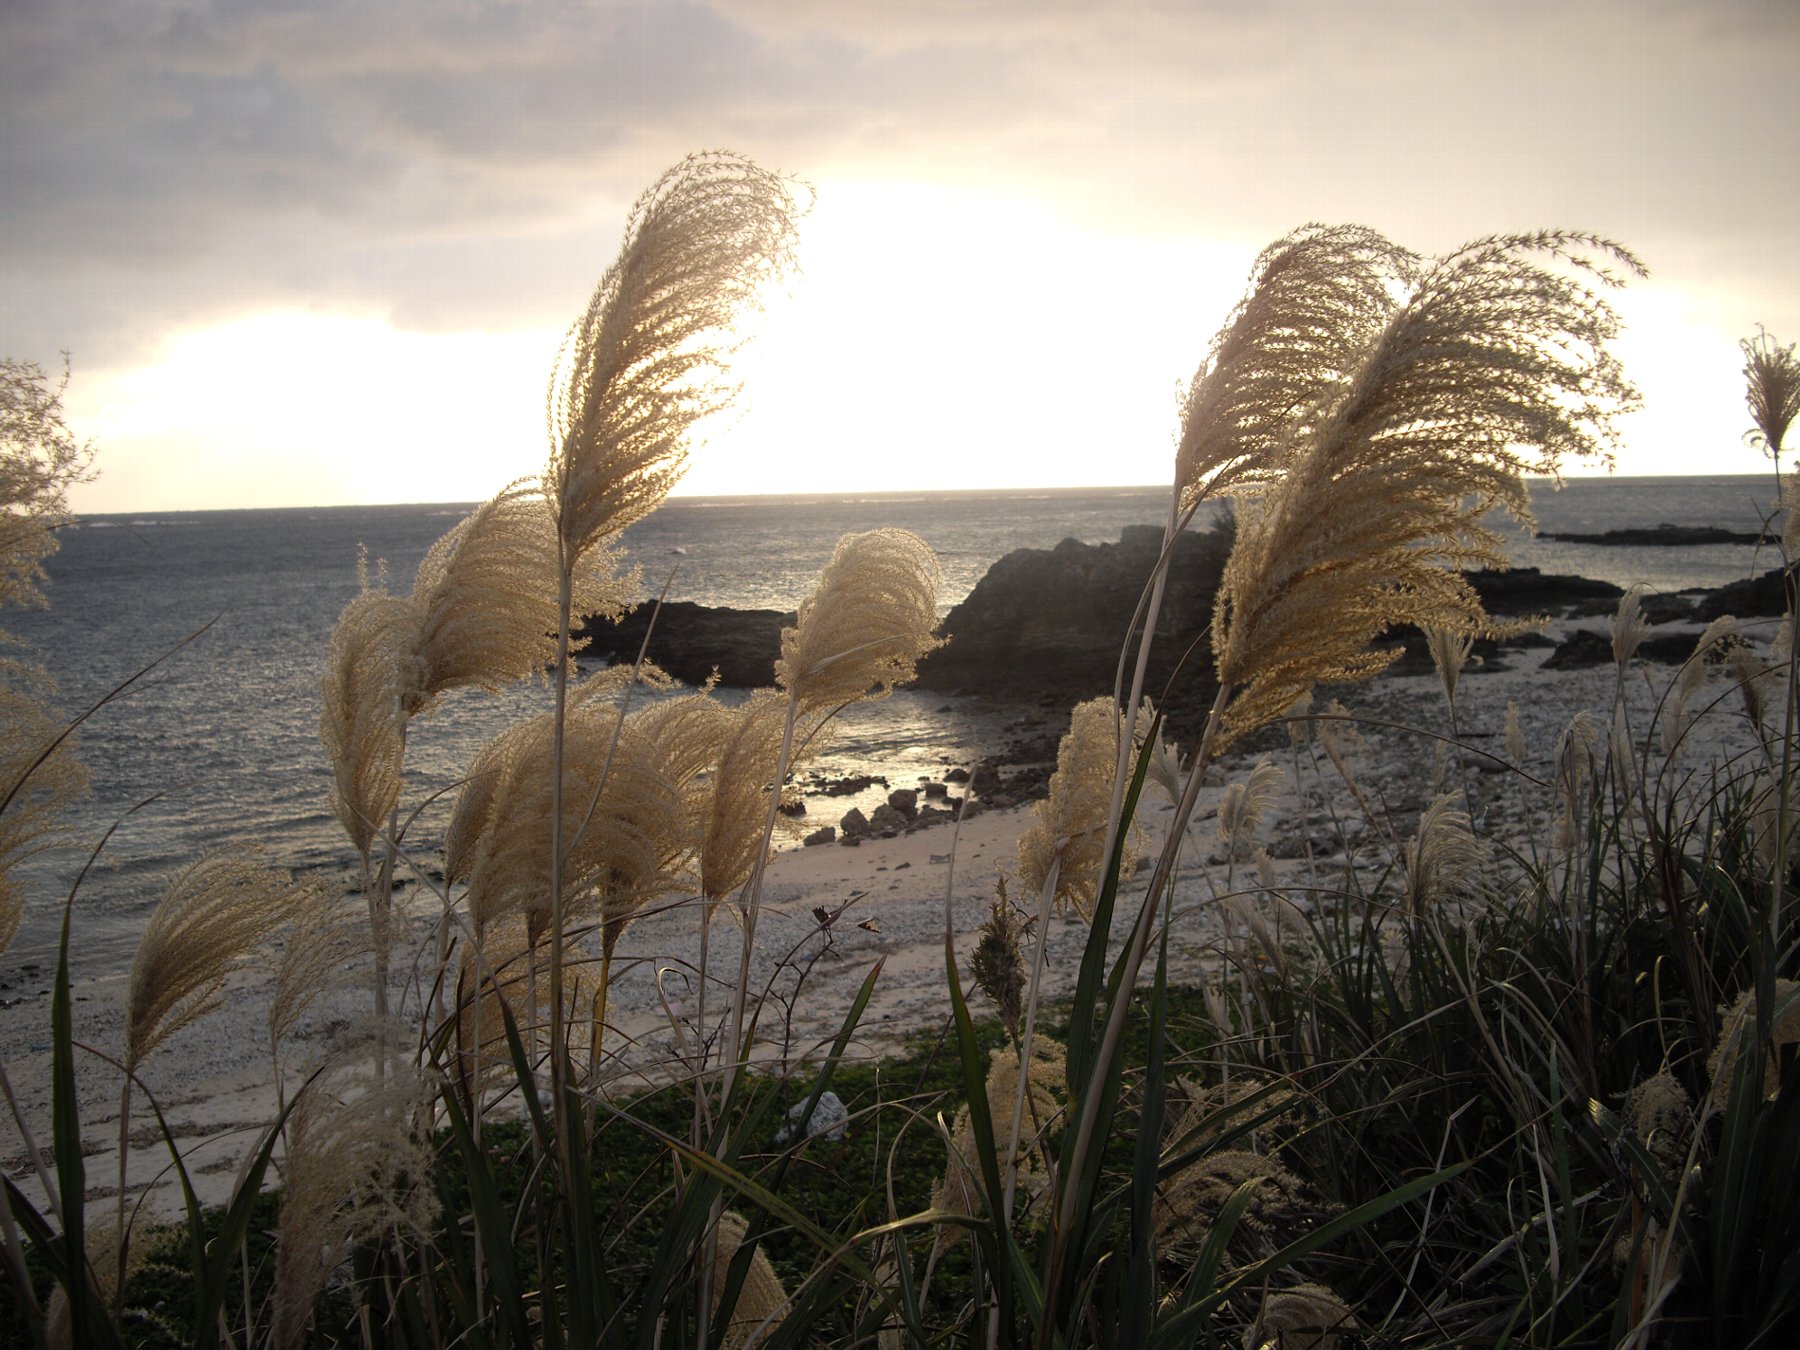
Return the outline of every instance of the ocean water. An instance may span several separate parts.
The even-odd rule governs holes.
[[[68,531],[48,565],[50,608],[9,614],[5,624],[55,675],[60,705],[72,716],[135,677],[128,692],[96,713],[82,731],[81,750],[95,783],[75,822],[89,839],[120,822],[80,891],[80,964],[117,967],[173,870],[206,851],[258,847],[272,865],[348,868],[353,857],[329,808],[330,777],[317,741],[318,676],[334,620],[357,588],[359,550],[385,565],[393,589],[404,590],[427,547],[467,512],[467,505],[415,506],[163,513],[95,517]],[[1161,522],[1167,488],[674,499],[624,537],[629,560],[643,568],[646,591],[713,605],[794,609],[844,533],[891,525],[914,529],[937,549],[945,571],[944,609],[963,598],[997,558],[1018,547],[1049,547],[1066,537],[1109,542],[1128,524]],[[845,716],[821,773],[881,772],[897,787],[980,757],[1023,716],[1022,708],[904,692]],[[1559,492],[1537,491],[1536,506],[1544,530],[1581,533],[1664,522],[1756,530],[1769,512],[1772,480],[1731,478],[1573,480]],[[1515,562],[1661,590],[1718,585],[1772,565],[1772,557],[1748,546],[1629,550],[1519,538]],[[408,738],[409,803],[454,784],[478,746],[509,723],[548,706],[547,688],[527,683],[499,698],[456,696]],[[82,856],[62,852],[34,860],[25,872],[32,894],[25,924],[0,971],[50,959],[58,908]],[[446,796],[422,818],[415,840],[436,841],[449,808]],[[835,822],[848,800],[815,801],[811,824]]]

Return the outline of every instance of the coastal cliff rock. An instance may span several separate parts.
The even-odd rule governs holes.
[[[795,614],[759,609],[712,608],[689,602],[666,602],[659,609],[652,603],[642,604],[617,624],[594,623],[585,630],[591,643],[582,654],[585,659],[628,664],[636,660],[654,618],[647,658],[686,684],[702,684],[717,670],[721,683],[729,687],[759,687],[773,684],[782,627],[795,623]]]
[[[950,642],[920,663],[919,686],[935,690],[975,692],[1010,697],[1053,697],[1059,701],[1091,697],[1111,690],[1123,641],[1161,547],[1163,530],[1154,526],[1127,527],[1116,544],[1089,544],[1070,538],[1051,549],[1020,549],[1002,557],[943,623]],[[1159,691],[1174,672],[1182,653],[1203,635],[1212,617],[1213,600],[1232,539],[1228,527],[1203,533],[1185,532],[1177,541],[1159,619],[1147,687]],[[1210,660],[1191,664],[1190,681],[1210,682]]]

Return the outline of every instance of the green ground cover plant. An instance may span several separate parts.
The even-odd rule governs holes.
[[[766,1055],[780,1011],[750,981],[764,876],[788,779],[848,705],[902,684],[936,642],[937,563],[921,539],[892,529],[846,538],[785,635],[772,687],[731,708],[704,690],[665,697],[649,662],[580,680],[571,657],[576,623],[625,603],[613,544],[678,478],[693,433],[729,401],[733,324],[787,269],[801,190],[738,158],[713,154],[680,164],[645,194],[552,379],[547,472],[504,489],[434,547],[405,596],[369,579],[325,653],[320,736],[363,885],[353,901],[238,858],[199,859],[170,886],[140,949],[121,1046],[120,1187],[110,1220],[89,1213],[65,959],[81,881],[71,886],[52,1006],[54,1108],[39,1174],[3,1191],[8,1332],[31,1345],[712,1346],[1714,1346],[1784,1345],[1800,1319],[1800,974],[1796,970],[1796,609],[1767,632],[1715,622],[1639,726],[1624,695],[1646,625],[1634,594],[1614,616],[1615,700],[1575,718],[1546,757],[1510,729],[1500,775],[1473,786],[1456,736],[1457,679],[1475,638],[1496,631],[1460,569],[1503,563],[1494,513],[1530,518],[1523,475],[1607,455],[1631,391],[1612,356],[1608,289],[1641,269],[1619,246],[1566,232],[1486,239],[1432,260],[1361,228],[1307,226],[1266,249],[1186,395],[1165,539],[1226,493],[1237,519],[1211,641],[1165,689],[1143,687],[1166,566],[1151,574],[1113,695],[1075,707],[1051,784],[970,959],[946,921],[942,1031],[878,1066],[847,1058],[879,967],[815,1056]],[[123,1186],[132,1115],[162,1116],[133,1073],[279,928],[268,1033],[279,1108],[222,1209],[202,1209],[167,1128],[188,1217],[169,1231],[139,1222]],[[1354,768],[1355,718],[1311,695],[1378,675],[1403,624],[1423,627],[1444,686],[1451,737],[1419,736],[1440,777],[1423,812],[1401,819]],[[653,1083],[621,1089],[607,996],[619,936],[651,906],[683,905],[701,936],[694,1007],[669,1020],[685,1039]],[[438,700],[548,673],[547,708],[476,755],[445,824],[407,794],[406,747]],[[37,372],[7,367],[28,421],[8,435],[14,598],[28,597],[67,483],[83,470]],[[0,862],[8,866],[51,827],[74,773],[23,668],[9,671]],[[1373,839],[1284,883],[1257,846],[1285,748],[1293,790],[1356,806]],[[322,974],[351,959],[370,973],[369,1021],[312,1062],[282,1058]],[[395,1014],[395,880],[439,900],[430,973],[410,1021]],[[1778,463],[1796,389],[1794,355],[1764,337],[1745,347],[1755,430]],[[1218,805],[1222,868],[1194,854],[1200,788],[1233,742],[1274,748]],[[1179,989],[1169,977],[1170,932],[1201,902],[1221,916],[1216,977]],[[1044,935],[1057,911],[1090,925],[1072,1001],[1044,997]],[[1520,838],[1485,838],[1476,818],[1495,793],[1517,793],[1533,826]],[[1169,745],[1161,716],[1202,690],[1208,707],[1192,745]],[[842,1137],[776,1128],[811,1119],[830,1091],[850,1112]],[[1698,749],[1708,719],[1734,721],[1744,750],[1719,760]],[[1172,808],[1151,834],[1149,797]]]

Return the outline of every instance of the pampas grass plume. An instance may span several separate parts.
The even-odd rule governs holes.
[[[1345,1343],[1340,1333],[1354,1333],[1360,1330],[1351,1309],[1326,1285],[1306,1283],[1283,1290],[1266,1293],[1254,1321],[1243,1337],[1244,1350],[1337,1350]]]
[[[787,1316],[789,1308],[787,1296],[764,1246],[759,1242],[731,1312],[724,1343],[725,1350],[750,1350],[764,1341],[769,1332]],[[718,1241],[712,1276],[712,1313],[716,1316],[724,1292],[731,1263],[747,1237],[749,1224],[743,1216],[733,1211],[725,1211],[720,1216],[717,1228]]]
[[[1041,1035],[1035,1039],[1024,1085],[1026,1091],[1019,1157],[1019,1188],[1032,1199],[1042,1194],[1050,1182],[1039,1161],[1039,1148],[1061,1117],[1066,1086],[1066,1046]],[[981,1189],[982,1166],[970,1111],[966,1105],[958,1111],[951,1133],[951,1151],[944,1174],[932,1194],[931,1207],[950,1215],[977,1216],[985,1210]],[[993,1050],[985,1086],[990,1115],[997,1132],[1005,1128],[1000,1122],[1010,1121],[1021,1086],[1019,1052],[1012,1046]],[[955,1245],[965,1233],[959,1225],[940,1224],[934,1245],[938,1251]]]
[[[125,1063],[132,1070],[168,1038],[219,1005],[219,996],[228,975],[263,944],[291,911],[304,902],[317,883],[296,883],[284,874],[240,857],[210,854],[179,872],[147,923],[130,972],[127,1001]]]
[[[1746,399],[1754,427],[1751,439],[1773,457],[1778,458],[1783,448],[1785,434],[1800,411],[1800,361],[1796,361],[1794,343],[1782,348],[1766,331],[1759,331],[1757,338],[1742,341],[1740,345],[1745,357]]]
[[[1103,856],[1120,739],[1125,733],[1124,722],[1111,697],[1101,697],[1078,704],[1071,712],[1070,730],[1062,737],[1047,799],[1036,804],[1036,822],[1019,840],[1019,878],[1027,894],[1038,895],[1056,867],[1055,900],[1087,916],[1097,895],[1106,861]],[[1121,874],[1129,877],[1133,866],[1128,838]]]
[[[550,456],[544,480],[553,508],[564,567],[570,567],[601,539],[617,533],[654,509],[685,470],[690,440],[700,423],[729,406],[737,391],[727,378],[735,343],[730,329],[740,313],[756,304],[760,290],[791,267],[798,208],[793,184],[733,154],[702,154],[682,160],[642,195],[631,212],[620,252],[565,340],[548,393]]]
[[[806,709],[826,709],[869,697],[880,697],[914,677],[917,660],[943,643],[935,637],[940,570],[935,554],[923,540],[909,531],[890,528],[843,536],[811,596],[801,605],[795,626],[783,630],[776,682]]]

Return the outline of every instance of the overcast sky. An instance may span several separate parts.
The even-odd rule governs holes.
[[[1764,324],[1785,342],[1800,336],[1800,117],[1793,109],[1800,7],[1790,0],[1725,3],[1378,3],[862,4],[839,0],[626,4],[202,0],[3,0],[0,30],[0,349],[51,366],[72,353],[71,419],[99,445],[104,476],[77,500],[86,510],[477,499],[543,464],[543,393],[559,338],[612,258],[632,199],[688,151],[732,148],[815,189],[797,278],[744,365],[747,405],[697,456],[686,491],[821,491],[1166,481],[1177,398],[1262,246],[1308,220],[1361,222],[1428,253],[1489,233],[1567,226],[1616,238],[1652,271],[1618,300],[1630,328],[1621,348],[1647,405],[1628,425],[1622,472],[1751,471],[1737,342]]]

